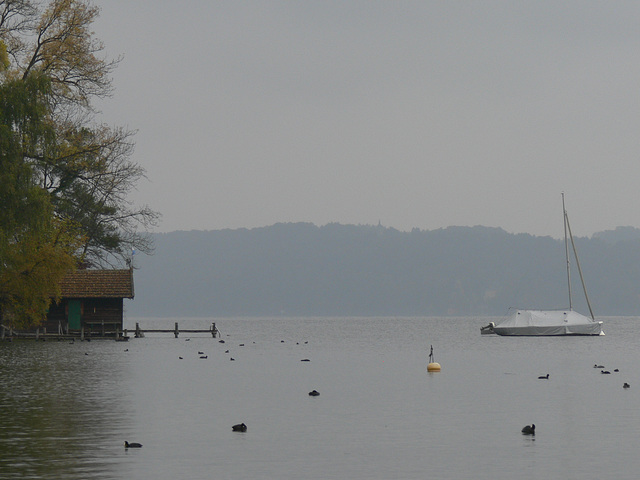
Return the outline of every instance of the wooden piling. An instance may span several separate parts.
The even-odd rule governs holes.
[[[178,338],[179,334],[178,322],[175,322],[175,328],[174,332],[175,338]]]

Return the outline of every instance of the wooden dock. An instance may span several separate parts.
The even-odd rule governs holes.
[[[180,329],[178,322],[175,322],[174,329],[141,329],[138,322],[136,322],[136,326],[134,332],[134,337],[139,338],[144,337],[145,333],[170,333],[174,334],[175,338],[178,338],[180,333],[207,333],[211,334],[213,338],[216,338],[220,331],[217,330],[215,322],[211,324],[210,328],[206,330],[202,329]],[[124,330],[126,336],[129,330]]]
[[[82,327],[80,330],[63,332],[60,328],[56,333],[47,332],[46,327],[38,328],[34,331],[22,331],[0,324],[0,340],[12,341],[13,339],[56,340],[74,340],[89,341],[92,339],[109,339],[119,341],[125,341],[129,340],[129,329],[120,330],[118,327],[110,328],[104,324],[90,328]],[[214,321],[208,329],[180,329],[177,321],[173,329],[142,329],[136,321],[136,326],[133,332],[135,338],[143,338],[146,333],[172,333],[177,339],[180,333],[204,333],[211,334],[214,339],[220,333]]]
[[[103,329],[95,330],[83,327],[79,330],[59,331],[55,333],[48,332],[46,327],[41,327],[34,330],[28,331],[17,330],[0,324],[0,340],[12,341],[15,339],[29,339],[45,341],[46,340],[72,340],[89,341],[92,339],[109,339],[119,341],[127,341],[128,337],[124,335],[120,329],[110,330]]]

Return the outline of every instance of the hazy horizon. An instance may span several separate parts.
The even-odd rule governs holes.
[[[263,227],[281,222],[378,224],[404,231],[480,225],[501,228],[508,232],[558,237],[562,236],[561,192],[565,192],[574,235],[586,236],[621,225],[640,227],[640,211],[634,202],[640,170],[638,128],[640,95],[639,31],[640,4],[583,2],[363,2],[209,2],[197,0],[176,4],[144,0],[96,2],[102,11],[94,29],[110,58],[124,56],[114,76],[115,95],[96,106],[104,113],[98,120],[138,130],[134,160],[146,168],[149,181],[141,183],[133,201],[150,206],[164,215],[158,231]]]
[[[474,225],[450,225],[428,229],[415,227],[408,229],[402,229],[380,223],[373,224],[369,223],[352,223],[330,222],[319,224],[313,222],[299,221],[291,221],[287,222],[277,222],[267,225],[259,225],[248,227],[226,227],[210,229],[202,228],[184,228],[164,231],[158,230],[148,233],[159,234],[167,234],[183,232],[209,232],[230,230],[231,231],[241,230],[268,229],[276,225],[297,224],[309,224],[319,228],[334,225],[362,227],[381,227],[385,229],[393,229],[403,233],[407,233],[417,229],[422,232],[461,228],[486,228],[503,230],[505,233],[516,235],[520,234],[531,235],[537,237],[550,237],[556,240],[564,239],[564,231],[560,232],[556,235],[539,235],[527,232],[510,232],[503,228],[498,226]],[[626,225],[620,225],[609,229],[596,231],[588,235],[574,235],[574,237],[582,237],[591,238],[595,235],[607,232],[618,232],[622,229],[632,229],[640,232],[640,228]]]

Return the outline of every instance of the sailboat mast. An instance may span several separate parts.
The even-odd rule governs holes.
[[[564,196],[564,192],[562,192],[563,215],[564,219],[564,231],[565,253],[566,260],[567,278],[568,286],[569,306],[569,310],[572,310],[572,292],[570,272],[570,260],[568,246],[568,219],[566,210],[565,205]]]

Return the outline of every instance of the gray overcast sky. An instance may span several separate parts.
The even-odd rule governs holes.
[[[428,1],[277,1],[261,2],[193,0],[174,2],[155,0],[95,0],[102,12],[93,29],[110,57],[125,56],[114,75],[115,95],[99,106],[104,122],[138,130],[134,160],[146,168],[149,181],[141,183],[134,200],[162,212],[160,231],[254,227],[283,222],[378,224],[408,231],[414,227],[430,230],[453,225],[499,226],[510,232],[562,237],[561,191],[565,192],[574,235],[588,235],[618,226],[640,226],[640,2],[568,1],[484,2]]]

